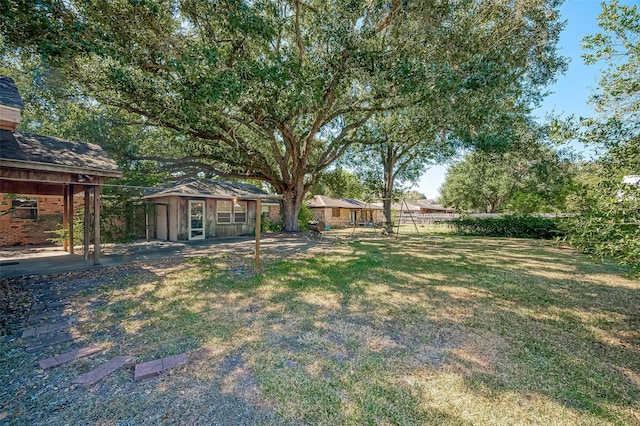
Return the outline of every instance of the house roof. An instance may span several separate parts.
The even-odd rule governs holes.
[[[315,195],[313,199],[309,204],[309,208],[335,208],[356,209],[360,209],[364,207],[365,203],[359,200],[351,198],[334,199],[330,197],[322,195]]]
[[[424,209],[443,211],[452,211],[455,209],[451,208],[445,207],[432,201],[432,200],[427,199],[424,199],[420,200],[416,200],[414,203]]]
[[[0,105],[8,106],[8,107],[20,109],[24,108],[23,102],[16,85],[12,79],[8,77],[0,75]]]
[[[118,166],[104,151],[99,145],[71,141],[58,138],[0,130],[0,166],[7,167],[44,170],[69,173],[90,174],[108,177],[122,177],[122,172]]]
[[[167,186],[155,188],[148,190],[144,198],[150,199],[171,196],[193,197],[206,198],[231,199],[243,199],[247,200],[264,199],[275,199],[280,197],[271,195],[253,185],[242,183],[208,179],[189,178],[167,184]]]

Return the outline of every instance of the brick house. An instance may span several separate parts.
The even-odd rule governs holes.
[[[18,132],[17,127],[20,122],[23,103],[17,87],[11,78],[0,75],[0,194],[23,194],[19,196],[4,197],[0,202],[8,204],[1,206],[4,212],[2,220],[11,236],[6,239],[8,244],[25,243],[24,237],[33,237],[35,241],[42,241],[41,232],[45,221],[39,221],[45,216],[52,218],[59,214],[59,201],[62,197],[62,223],[70,241],[74,239],[72,221],[76,207],[75,194],[83,194],[84,218],[84,256],[88,261],[91,222],[93,223],[94,263],[99,263],[100,253],[100,234],[101,188],[107,178],[118,178],[122,176],[122,172],[114,161],[97,145],[73,141],[52,137]],[[68,244],[69,253],[74,254],[74,244]]]
[[[335,199],[322,195],[315,195],[308,204],[315,220],[323,222],[328,226],[335,227],[345,227],[357,225],[362,225],[382,223],[384,219],[382,208],[359,200],[349,198]]]
[[[16,195],[10,194],[0,194],[0,246],[13,246],[44,245],[52,243],[48,240],[56,235],[50,232],[56,230],[63,222],[64,203],[63,196],[33,196],[20,194]],[[75,212],[83,206],[83,199],[77,196],[73,198]]]

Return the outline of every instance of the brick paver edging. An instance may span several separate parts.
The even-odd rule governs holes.
[[[45,369],[52,368],[58,366],[62,364],[79,358],[91,355],[102,350],[100,346],[96,345],[93,345],[85,347],[70,352],[64,353],[60,355],[39,361],[40,368]]]
[[[118,356],[101,365],[97,368],[76,378],[72,383],[88,385],[92,385],[124,365],[134,360],[134,357],[126,356]]]
[[[187,355],[184,353],[182,354],[138,364],[135,367],[135,372],[134,377],[136,381],[159,375],[162,372],[187,363]]]

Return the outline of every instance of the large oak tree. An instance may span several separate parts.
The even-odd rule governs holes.
[[[521,107],[551,81],[562,64],[555,48],[561,26],[557,15],[558,0],[361,0],[343,1],[299,0],[213,1],[191,0],[82,0],[1,0],[0,26],[4,48],[30,50],[43,54],[88,100],[124,110],[139,117],[144,125],[161,127],[176,133],[180,148],[166,149],[162,140],[155,149],[137,155],[229,177],[256,179],[270,183],[283,198],[285,230],[297,230],[297,217],[304,195],[319,173],[340,157],[349,145],[358,141],[357,131],[376,113],[416,107],[448,129],[448,124],[464,122],[469,134],[479,131],[498,111]]]

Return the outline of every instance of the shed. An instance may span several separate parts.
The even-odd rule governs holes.
[[[118,178],[122,176],[122,172],[114,161],[97,145],[67,140],[53,137],[16,132],[23,106],[17,87],[11,78],[0,75],[0,192],[30,196],[50,195],[63,197],[63,224],[69,235],[68,240],[73,242],[73,226],[70,226],[74,212],[73,194],[84,192],[85,256],[88,260],[88,253],[91,203],[93,205],[94,241],[94,262],[98,264],[100,255],[100,188],[105,182],[105,178]],[[73,244],[69,244],[69,252],[73,254]],[[37,205],[31,209],[37,211]],[[93,202],[90,201],[93,192]]]
[[[275,198],[255,186],[248,184],[209,179],[189,178],[169,184],[168,186],[151,189],[143,197],[155,206],[153,216],[149,220],[157,239],[173,241],[180,241],[253,234],[255,231],[257,200]]]

